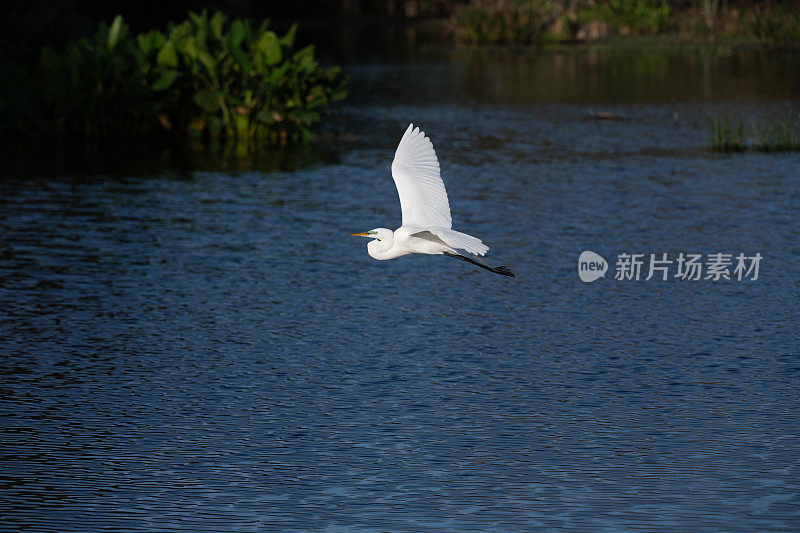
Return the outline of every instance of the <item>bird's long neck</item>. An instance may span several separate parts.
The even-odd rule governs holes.
[[[378,260],[383,260],[395,258],[398,255],[391,252],[394,245],[394,236],[393,234],[381,239],[374,239],[368,243],[368,252],[371,257]]]

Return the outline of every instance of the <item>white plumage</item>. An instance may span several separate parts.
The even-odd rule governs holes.
[[[421,131],[410,123],[398,146],[391,168],[393,178],[397,188],[401,204],[403,226],[452,228],[452,223],[448,198],[440,173],[440,166],[431,140]]]
[[[470,262],[499,274],[514,276],[506,267],[492,267],[480,259],[470,259],[457,251],[462,250],[477,256],[483,256],[489,249],[481,240],[470,235],[453,230],[448,196],[440,174],[440,166],[431,141],[421,130],[410,123],[397,148],[391,170],[401,203],[402,225],[394,232],[384,228],[378,228],[368,232],[351,234],[373,238],[368,245],[368,252],[371,257],[380,260],[391,259],[413,253],[437,255],[444,254]]]

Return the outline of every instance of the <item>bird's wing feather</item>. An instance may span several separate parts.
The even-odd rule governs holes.
[[[400,199],[402,215],[402,225],[426,228],[435,226],[448,229],[452,227],[452,222],[447,194],[440,173],[439,163],[431,141],[424,133],[410,124],[399,144],[391,167],[392,173]]]
[[[481,256],[485,255],[490,248],[479,239],[470,235],[453,230],[449,228],[439,227],[430,227],[427,231],[435,235],[447,245],[455,249],[464,250],[474,255]]]

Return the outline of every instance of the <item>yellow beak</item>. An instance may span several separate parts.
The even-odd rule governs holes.
[[[364,232],[360,233],[351,233],[347,235],[358,236],[362,236],[367,237],[371,236],[367,233]]]

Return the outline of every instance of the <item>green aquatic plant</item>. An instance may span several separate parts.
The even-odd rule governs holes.
[[[218,135],[241,138],[268,138],[274,141],[297,140],[310,138],[312,127],[326,111],[329,104],[345,97],[345,80],[337,66],[322,70],[315,59],[313,45],[295,51],[294,44],[296,25],[280,37],[268,28],[267,20],[257,25],[248,20],[229,20],[219,12],[210,17],[204,12],[200,14],[190,13],[187,21],[170,28],[169,35],[159,51],[159,60],[168,68],[157,77],[166,84],[178,84],[183,94],[190,93],[195,111],[192,124],[195,128]],[[187,104],[183,101],[177,109],[181,109]]]
[[[147,133],[155,122],[158,112],[158,102],[143,83],[142,65],[129,29],[118,15],[110,25],[100,23],[94,35],[69,43],[63,52],[58,53],[47,47],[42,49],[38,77],[41,87],[41,112],[45,124],[52,132],[65,136],[78,136],[89,138],[111,136],[127,136]]]
[[[791,151],[800,150],[800,117],[794,117],[767,123],[759,123],[754,128],[755,133],[754,135],[753,148],[757,150],[766,152],[783,151]]]
[[[42,96],[36,111],[42,117],[43,129],[61,136],[96,138],[115,136],[125,137],[158,133],[183,136],[195,131],[203,135],[246,140],[267,140],[280,143],[310,139],[315,124],[327,113],[330,104],[346,97],[345,80],[338,67],[320,68],[312,45],[297,49],[294,42],[296,25],[281,37],[268,28],[268,21],[231,20],[219,11],[211,16],[204,12],[189,13],[187,21],[171,25],[166,33],[155,30],[134,36],[120,15],[109,25],[101,23],[93,36],[72,42],[60,53],[48,48],[42,50],[38,75]]]
[[[751,122],[747,130],[753,134],[748,140],[745,135],[745,123],[741,120],[734,120],[727,114],[713,117],[709,119],[710,148],[715,151],[731,152],[749,149],[765,152],[791,151],[800,150],[800,117],[792,117],[768,121]]]
[[[709,119],[709,131],[711,139],[711,149],[715,151],[730,152],[741,151],[745,149],[744,125],[742,121],[733,121],[729,115],[721,115]]]
[[[456,5],[452,19],[452,24],[457,38],[462,41],[477,44],[539,44],[549,39],[548,30],[555,19],[554,3],[543,0],[473,0],[468,3]]]
[[[614,33],[628,35],[655,35],[663,32],[668,28],[671,12],[670,4],[662,0],[609,0],[582,8],[578,19],[585,21],[596,19],[605,21]]]

